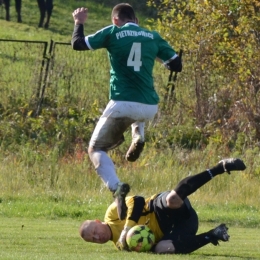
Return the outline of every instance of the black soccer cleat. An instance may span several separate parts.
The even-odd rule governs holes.
[[[246,167],[244,163],[241,159],[235,158],[226,158],[228,159],[224,159],[219,162],[218,165],[222,165],[225,172],[228,172],[226,173],[230,174],[230,171],[242,171],[246,169]]]
[[[214,229],[210,231],[211,243],[216,246],[220,244],[218,242],[219,240],[225,242],[229,241],[230,236],[229,236],[227,232],[228,230],[228,226],[227,228],[226,224],[220,224],[219,226]]]
[[[120,182],[118,185],[117,190],[114,192],[113,197],[115,198],[115,202],[117,206],[117,208],[118,216],[120,220],[124,220],[126,218],[127,212],[127,206],[125,200],[127,194],[130,190],[130,188],[129,184]]]

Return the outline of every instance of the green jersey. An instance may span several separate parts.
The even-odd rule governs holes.
[[[93,50],[103,48],[107,49],[111,67],[110,72],[110,94],[109,98],[113,100],[138,102],[153,105],[158,103],[159,98],[154,88],[153,77],[153,70],[155,59],[158,58],[165,62],[171,59],[176,53],[174,50],[157,32],[148,30],[140,27],[134,23],[126,23],[123,27],[118,27],[114,25],[108,26],[98,31],[94,34],[85,37],[86,43],[89,49]]]

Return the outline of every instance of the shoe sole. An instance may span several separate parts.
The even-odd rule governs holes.
[[[143,142],[138,142],[136,143],[132,143],[125,157],[127,161],[133,162],[137,160],[140,156],[141,152],[142,153],[145,143]]]

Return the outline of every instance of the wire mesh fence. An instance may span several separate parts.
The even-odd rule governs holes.
[[[107,55],[105,50],[96,51],[89,51],[87,55],[85,53],[73,51],[69,43],[57,42],[6,40],[0,38],[0,93],[1,91],[0,101],[1,105],[5,107],[10,103],[10,98],[21,98],[31,103],[32,100],[37,100],[37,113],[39,113],[41,107],[45,100],[49,99],[54,100],[59,106],[66,102],[76,102],[78,106],[82,106],[86,107],[89,103],[89,97],[93,99],[97,98],[104,101],[108,99],[109,73],[109,64],[107,61]]]
[[[34,91],[37,90],[42,83],[42,76],[43,62],[48,42],[36,42],[20,41],[0,40],[0,89],[1,93],[0,100],[1,104],[4,106],[8,105],[10,98],[19,98],[29,99],[35,94]]]

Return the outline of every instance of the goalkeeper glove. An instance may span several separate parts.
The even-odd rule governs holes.
[[[126,241],[127,232],[130,230],[130,227],[124,227],[123,231],[122,231],[120,236],[116,244],[116,247],[120,250],[124,250],[129,251]]]

